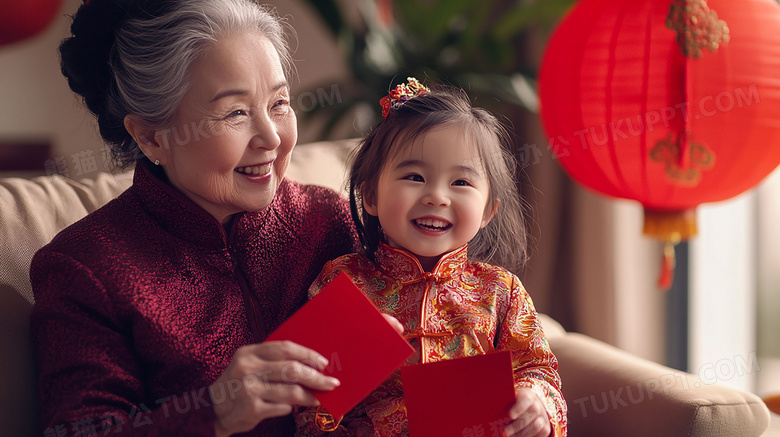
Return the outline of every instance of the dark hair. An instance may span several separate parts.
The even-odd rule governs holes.
[[[473,107],[464,91],[447,87],[435,87],[431,92],[411,98],[398,108],[391,109],[388,114],[361,142],[353,158],[349,180],[349,195],[352,215],[365,253],[372,260],[383,235],[378,218],[367,213],[363,207],[363,198],[370,203],[374,203],[381,170],[400,153],[435,128],[445,126],[458,126],[463,128],[467,136],[477,147],[489,181],[490,193],[486,208],[490,208],[497,199],[499,203],[498,210],[488,225],[481,229],[469,243],[469,257],[473,260],[499,265],[511,271],[517,271],[525,263],[527,256],[527,236],[524,218],[524,205],[520,198],[516,178],[516,161],[509,151],[509,134],[496,118],[484,109]]]
[[[286,40],[286,25],[273,11],[251,0],[92,0],[80,7],[73,19],[71,30],[72,36],[63,40],[59,48],[62,74],[66,77],[71,90],[81,96],[88,109],[96,116],[101,137],[111,146],[115,161],[120,168],[129,166],[139,154],[137,145],[124,126],[124,116],[131,114],[137,115],[152,127],[163,127],[171,122],[177,108],[188,88],[190,66],[205,50],[222,36],[233,32],[257,30],[269,39],[278,53],[286,74],[292,69],[291,55]]]

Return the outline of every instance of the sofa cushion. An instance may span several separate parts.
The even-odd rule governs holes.
[[[357,140],[345,140],[341,141],[334,141],[311,143],[297,146],[291,156],[290,163],[286,175],[289,179],[302,183],[324,186],[346,195],[346,181],[348,174],[349,159],[358,142]]]
[[[97,178],[76,181],[58,176],[42,176],[29,179],[19,178],[0,178],[0,284],[8,284],[31,304],[33,299],[29,278],[30,261],[37,250],[52,239],[59,231],[96,209],[125,190],[132,183],[132,173],[127,173],[115,175],[102,173]]]

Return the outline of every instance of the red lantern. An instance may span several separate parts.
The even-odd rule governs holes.
[[[773,0],[581,0],[560,23],[548,43],[539,77],[541,116],[552,152],[569,175],[588,188],[611,196],[639,201],[645,208],[644,233],[674,244],[696,234],[695,209],[698,204],[728,199],[753,187],[780,164],[780,5]],[[667,289],[670,277],[663,284]]]
[[[0,45],[8,44],[14,42],[36,35],[48,27],[51,23],[59,10],[61,2],[60,0],[0,0]]]

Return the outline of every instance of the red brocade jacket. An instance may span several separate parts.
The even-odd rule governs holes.
[[[138,163],[132,187],[110,203],[60,233],[33,257],[31,278],[36,301],[31,314],[31,331],[36,353],[42,436],[214,436],[214,416],[212,401],[230,394],[214,392],[214,400],[207,389],[225,371],[238,347],[262,340],[307,301],[307,290],[326,261],[355,250],[356,237],[350,221],[347,202],[331,190],[283,180],[271,204],[263,211],[236,215],[227,230],[217,220],[166,183],[158,168]],[[263,421],[245,436],[292,436],[295,430],[291,415]]]
[[[488,353],[499,350],[512,351],[515,388],[529,387],[544,401],[553,429],[552,436],[562,437],[567,435],[567,407],[561,392],[561,383],[557,370],[557,360],[549,348],[531,299],[517,277],[503,268],[468,260],[466,245],[443,256],[431,272],[425,272],[412,253],[381,244],[376,253],[377,263],[372,262],[361,254],[346,255],[326,264],[323,270],[308,292],[312,297],[343,271],[373,302],[381,312],[394,316],[404,325],[407,338],[416,351],[406,364],[424,363]],[[399,369],[347,414],[336,431],[321,433],[314,423],[315,409],[298,409],[296,413],[297,436],[320,436],[387,437],[408,435],[407,422],[400,371]],[[486,437],[491,437],[491,430],[484,430]]]

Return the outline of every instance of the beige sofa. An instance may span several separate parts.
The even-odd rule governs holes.
[[[583,335],[564,331],[560,324],[543,315],[544,328],[552,348],[559,360],[564,393],[569,405],[569,427],[571,436],[616,437],[723,437],[760,436],[769,424],[769,412],[761,400],[751,394],[704,382],[692,374],[683,373],[639,358]],[[4,436],[24,437],[43,434],[36,424],[36,392],[27,318],[33,301],[28,276],[29,263],[34,252],[62,229],[116,196],[131,184],[131,175],[94,174],[95,178],[77,182],[59,177],[0,177],[0,330],[0,433]],[[352,142],[324,142],[297,146],[287,175],[292,179],[343,190],[345,164]]]

